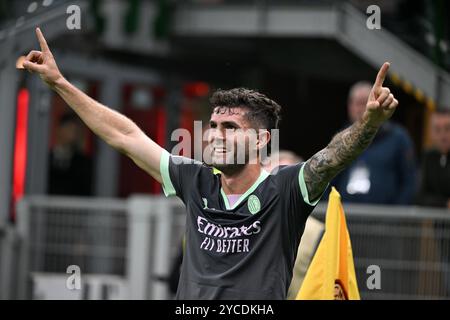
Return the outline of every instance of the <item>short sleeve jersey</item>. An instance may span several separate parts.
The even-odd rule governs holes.
[[[292,277],[292,272],[298,247],[304,228],[306,220],[320,198],[311,204],[303,177],[303,163],[280,167],[274,175],[262,170],[258,179],[239,199],[234,205],[230,206],[221,185],[220,172],[200,162],[180,156],[173,156],[164,150],[161,159],[160,167],[163,183],[163,189],[166,196],[177,195],[183,202],[187,211],[185,242],[185,249],[176,299],[285,299]]]

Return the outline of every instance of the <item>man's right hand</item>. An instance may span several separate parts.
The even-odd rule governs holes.
[[[36,27],[36,33],[41,47],[41,51],[37,51],[33,50],[27,55],[23,65],[24,68],[33,73],[34,72],[38,73],[43,81],[53,89],[59,81],[63,79],[62,75],[58,68],[54,58],[42,33],[40,29]]]

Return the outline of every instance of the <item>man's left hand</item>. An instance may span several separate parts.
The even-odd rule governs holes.
[[[385,62],[378,72],[376,80],[373,86],[367,103],[365,112],[363,118],[369,125],[376,126],[380,126],[384,122],[390,118],[395,111],[398,105],[398,101],[394,97],[393,95],[387,87],[383,87],[383,83],[387,75],[390,64],[387,62]]]

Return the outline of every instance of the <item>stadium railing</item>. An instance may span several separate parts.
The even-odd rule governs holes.
[[[175,198],[169,199],[158,196],[137,196],[125,200],[92,198],[26,197],[18,205],[18,229],[0,234],[0,263],[8,263],[14,267],[0,269],[0,279],[9,279],[9,289],[5,291],[5,282],[0,288],[12,298],[27,298],[44,299],[54,297],[81,299],[172,299],[166,281],[173,264],[174,257],[180,250],[184,232],[185,212],[181,202]],[[450,283],[450,211],[416,207],[399,207],[344,204],[345,211],[352,244],[359,289],[362,299],[449,299]],[[70,296],[67,281],[73,274],[67,271],[69,266],[78,266],[81,272],[82,289]],[[314,217],[324,220],[327,203],[320,203],[313,213]],[[379,287],[374,287],[372,281],[373,266],[379,269]]]
[[[351,240],[357,278],[362,299],[450,299],[450,210],[418,207],[384,206],[348,204],[344,203],[344,209]],[[369,266],[375,266],[380,272],[380,288],[374,288],[372,275],[374,268]],[[326,204],[321,203],[312,215],[323,219],[326,211]]]

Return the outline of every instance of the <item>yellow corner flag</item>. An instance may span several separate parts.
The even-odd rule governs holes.
[[[334,187],[333,187],[329,197],[326,219],[325,232],[311,263],[309,267],[304,280],[296,298],[298,300],[338,300],[343,299],[356,300],[360,299],[354,267],[352,250],[349,233],[347,228],[344,211],[342,205],[340,195]]]

